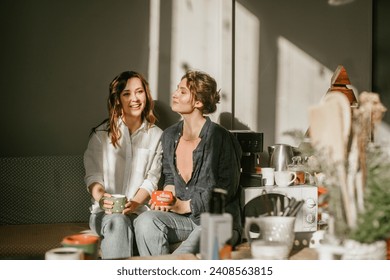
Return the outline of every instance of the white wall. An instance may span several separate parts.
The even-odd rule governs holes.
[[[260,43],[258,53],[253,52],[252,60],[258,62],[257,91],[239,91],[253,81],[250,77],[236,73],[236,94],[240,96],[235,107],[253,106],[252,101],[257,102],[256,109],[249,114],[245,112],[236,112],[240,122],[249,123],[252,130],[264,132],[265,140],[265,147],[277,143],[285,143],[294,144],[291,138],[282,135],[286,130],[297,129],[305,131],[308,127],[308,107],[319,102],[330,86],[330,77],[339,64],[346,68],[356,95],[363,91],[371,89],[372,39],[372,0],[358,0],[342,6],[329,6],[327,1],[313,0],[275,0],[271,1],[263,0],[237,0],[258,19],[260,28],[259,33]],[[239,69],[240,61],[236,61]],[[237,44],[246,43],[238,41]],[[255,117],[256,123],[252,123]]]

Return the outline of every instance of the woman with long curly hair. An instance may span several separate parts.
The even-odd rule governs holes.
[[[132,256],[137,252],[133,224],[138,215],[148,209],[147,203],[153,190],[156,190],[161,173],[161,163],[162,151],[160,139],[163,131],[155,125],[156,119],[153,112],[154,104],[147,81],[141,74],[133,71],[125,71],[114,78],[109,87],[109,95],[107,103],[109,116],[101,124],[92,129],[88,146],[84,154],[85,182],[92,197],[90,224],[91,229],[101,237],[101,244],[102,258],[107,259],[124,258]],[[111,211],[113,202],[104,198],[111,197],[112,193],[126,195],[127,201],[125,208],[121,214],[112,214]]]

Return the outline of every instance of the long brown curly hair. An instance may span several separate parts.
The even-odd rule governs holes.
[[[109,94],[107,102],[109,117],[102,122],[101,124],[94,128],[93,128],[92,132],[96,132],[97,127],[104,123],[107,125],[105,129],[107,131],[112,143],[115,148],[120,144],[118,142],[122,135],[118,127],[118,121],[122,114],[122,105],[120,101],[120,95],[125,88],[128,80],[132,78],[139,78],[142,84],[144,90],[146,94],[146,105],[142,113],[142,121],[146,119],[149,123],[149,126],[153,125],[156,121],[156,117],[153,112],[154,108],[154,102],[150,92],[149,85],[147,81],[143,76],[143,75],[134,71],[125,71],[120,74],[113,79],[109,86]]]

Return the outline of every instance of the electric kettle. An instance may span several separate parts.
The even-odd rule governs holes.
[[[288,169],[288,165],[292,163],[292,158],[297,155],[299,155],[299,150],[296,148],[286,144],[276,144],[268,147],[269,159],[269,167],[274,168],[276,172],[277,171],[287,170]]]

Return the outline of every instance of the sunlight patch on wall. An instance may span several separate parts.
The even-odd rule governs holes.
[[[295,129],[301,130],[305,132],[308,128],[309,121],[308,118],[308,111],[309,107],[319,103],[329,88],[331,79],[333,72],[317,61],[285,38],[280,36],[277,41],[278,51],[278,67],[276,97],[276,120],[275,135],[276,143],[282,143],[294,145],[296,144],[290,137],[282,135],[284,132]]]
[[[210,116],[213,120],[217,121],[220,112],[231,112],[231,100],[232,52],[232,36],[231,1],[215,0],[211,1],[207,0],[173,0],[172,23],[172,48],[171,52],[172,56],[171,67],[171,95],[187,68],[195,69],[205,71],[215,78],[218,86],[221,90],[222,98],[216,113]]]
[[[235,62],[235,116],[239,121],[254,131],[257,126],[258,95],[259,63],[260,41],[260,22],[257,17],[243,6],[236,2],[236,15]]]
[[[159,56],[159,42],[160,10],[160,0],[151,0],[150,5],[150,16],[149,23],[150,27],[149,38],[149,54],[148,77],[149,85],[153,99],[157,99],[158,85],[158,70],[159,66],[158,62]]]

